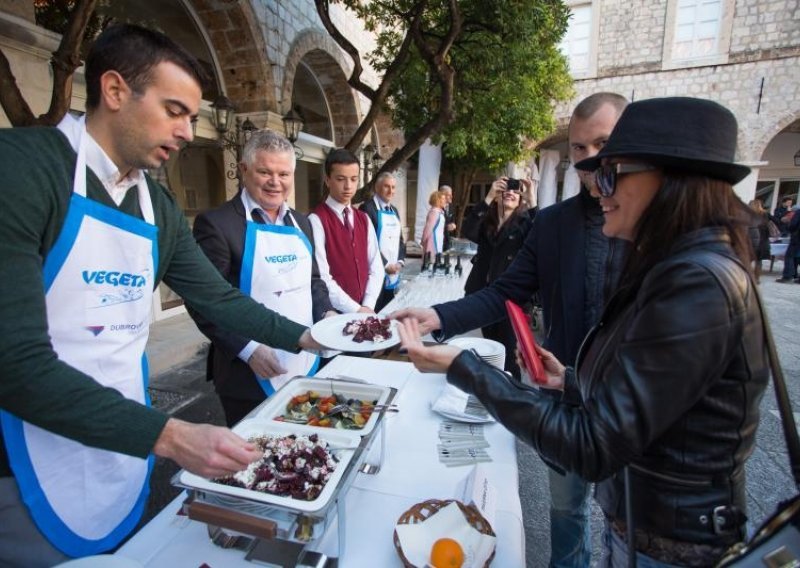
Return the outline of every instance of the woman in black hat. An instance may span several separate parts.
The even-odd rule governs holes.
[[[744,463],[754,447],[759,403],[769,378],[761,315],[749,269],[752,258],[747,229],[753,217],[731,188],[750,172],[734,162],[737,128],[733,114],[715,102],[689,98],[667,98],[638,101],[627,106],[603,150],[596,157],[576,164],[579,169],[594,170],[605,217],[604,234],[633,241],[632,251],[618,289],[605,308],[601,321],[586,338],[574,367],[565,367],[548,352],[540,350],[552,386],[565,390],[561,402],[508,379],[474,355],[448,346],[423,347],[413,321],[404,321],[400,334],[412,360],[422,371],[446,371],[448,382],[476,395],[498,421],[535,448],[548,463],[597,482],[596,498],[608,519],[604,540],[606,566],[625,566],[628,561],[627,529],[630,516],[639,565],[709,566],[731,545],[744,537],[745,517]],[[626,476],[630,499],[629,510],[625,505]]]

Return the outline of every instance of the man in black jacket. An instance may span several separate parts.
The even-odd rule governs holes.
[[[307,218],[287,205],[286,201],[294,187],[295,154],[291,142],[273,132],[264,130],[253,133],[244,149],[241,169],[243,189],[232,199],[216,209],[202,213],[195,221],[193,231],[197,242],[225,279],[263,304],[295,321],[310,325],[325,316],[335,314],[329,300],[327,287],[320,278],[314,255],[312,230]],[[306,352],[294,354],[272,348],[221,329],[190,311],[199,328],[212,342],[208,356],[207,371],[209,380],[213,380],[229,425],[234,425],[292,376],[313,373],[317,367],[317,356]]]
[[[456,234],[457,225],[455,222],[455,213],[452,206],[453,196],[453,191],[450,185],[441,185],[438,191],[445,195],[446,203],[444,210],[445,224],[443,250],[448,251],[451,245],[451,239]]]
[[[359,209],[367,214],[375,230],[386,276],[384,280],[383,287],[375,306],[375,311],[379,312],[394,298],[396,289],[399,283],[401,270],[405,263],[405,248],[399,211],[391,202],[396,192],[396,178],[391,172],[383,172],[376,179],[374,185],[375,195],[360,205]]]
[[[506,318],[504,300],[509,299],[524,305],[538,290],[543,312],[544,328],[543,346],[557,355],[560,361],[574,361],[584,336],[599,319],[604,303],[616,285],[627,250],[624,241],[606,238],[602,233],[603,215],[597,199],[593,195],[594,181],[591,174],[579,172],[583,187],[578,195],[546,208],[539,210],[522,248],[509,268],[489,286],[460,300],[434,306],[428,309],[408,309],[391,314],[395,318],[415,317],[419,320],[422,334],[433,331],[438,341]],[[551,495],[551,567],[589,566],[591,558],[588,503],[589,485],[576,475],[563,473],[552,468],[549,472]],[[569,126],[569,155],[573,163],[596,155],[604,145],[627,102],[622,96],[612,93],[597,93],[586,98],[575,107]]]

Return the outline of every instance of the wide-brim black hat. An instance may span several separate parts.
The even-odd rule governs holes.
[[[698,174],[736,184],[750,174],[750,168],[734,163],[737,138],[737,120],[728,109],[713,101],[686,97],[670,97],[641,100],[628,105],[625,109],[602,150],[597,155],[574,164],[577,169],[592,171],[599,167],[603,158],[616,157],[638,158],[648,163],[673,169],[682,172]]]

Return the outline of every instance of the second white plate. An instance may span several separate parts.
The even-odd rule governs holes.
[[[346,324],[355,320],[361,320],[371,317],[381,317],[374,314],[354,313],[347,313],[323,319],[313,325],[310,331],[313,338],[325,347],[331,349],[348,352],[370,352],[389,348],[400,343],[400,337],[397,328],[399,323],[395,320],[391,320],[390,326],[391,336],[388,340],[378,342],[368,341],[358,343],[353,340],[354,335],[344,335],[343,330]]]

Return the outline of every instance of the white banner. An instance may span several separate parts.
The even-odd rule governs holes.
[[[413,240],[418,242],[421,238],[429,206],[428,200],[431,193],[438,190],[439,186],[439,178],[441,162],[441,147],[431,144],[429,139],[419,148],[419,161],[418,172],[416,214]]]

